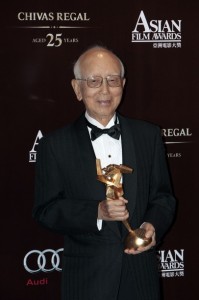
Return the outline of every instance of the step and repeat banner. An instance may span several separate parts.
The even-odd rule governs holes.
[[[149,121],[161,126],[174,191],[177,202],[177,211],[174,224],[157,251],[157,260],[165,300],[199,299],[198,282],[198,218],[199,202],[197,190],[198,155],[199,151],[198,140],[198,68],[198,16],[199,2],[191,0],[189,2],[174,0],[138,1],[134,0],[122,1],[54,1],[35,1],[16,1],[12,4],[4,1],[1,5],[1,118],[3,126],[1,130],[1,188],[2,192],[0,220],[1,224],[1,286],[0,293],[1,299],[9,300],[60,299],[60,289],[63,247],[63,237],[42,228],[31,218],[34,196],[34,170],[37,157],[37,147],[43,135],[74,120],[82,113],[84,108],[76,99],[71,86],[73,64],[81,52],[91,45],[98,44],[106,46],[114,51],[122,60],[126,68],[127,83],[124,98],[119,110],[125,116]]]

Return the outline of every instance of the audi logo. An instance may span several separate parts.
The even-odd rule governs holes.
[[[59,271],[63,271],[60,267],[60,260],[61,262],[60,256],[60,252],[63,252],[63,248],[56,250],[51,249],[47,249],[43,251],[37,250],[32,250],[27,253],[24,258],[23,263],[25,270],[30,273],[37,273],[42,271],[48,273],[46,272]]]

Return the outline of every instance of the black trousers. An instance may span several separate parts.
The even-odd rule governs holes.
[[[123,260],[123,264],[120,283],[117,299],[118,300],[159,300],[163,299],[160,295],[160,287],[158,283],[159,281],[158,274],[157,277],[157,283],[152,290],[153,290],[150,295],[148,291],[147,290],[147,285],[143,284],[139,281],[139,277],[135,274],[129,265],[129,261],[130,257],[127,256],[129,255],[124,255]]]

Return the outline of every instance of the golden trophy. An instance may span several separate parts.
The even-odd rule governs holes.
[[[101,182],[106,184],[106,198],[117,199],[124,194],[123,189],[121,182],[122,173],[132,173],[133,169],[128,167],[124,165],[121,165],[111,164],[106,167],[102,169],[100,159],[96,159],[97,177],[97,179]],[[133,230],[130,225],[127,219],[122,222],[128,231],[129,232],[125,239],[125,249],[132,249],[136,250],[138,247],[142,246],[146,246],[152,242],[152,238],[146,238],[145,235],[146,231],[142,228],[140,228]]]

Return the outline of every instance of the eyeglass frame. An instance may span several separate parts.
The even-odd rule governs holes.
[[[121,75],[109,75],[105,77],[99,76],[101,75],[95,75],[97,76],[92,76],[87,77],[87,79],[80,78],[76,78],[76,80],[85,81],[86,81],[88,87],[91,88],[99,88],[102,84],[104,79],[105,80],[106,78],[106,81],[109,87],[119,87],[122,86],[122,81],[125,78],[120,76]],[[96,79],[96,77],[101,79],[100,85],[95,87],[93,87],[89,86],[88,81],[90,79],[92,79],[92,78],[93,77],[93,80],[95,77]],[[112,86],[109,83],[108,77],[115,77],[120,78],[120,83],[121,83],[120,85]]]

